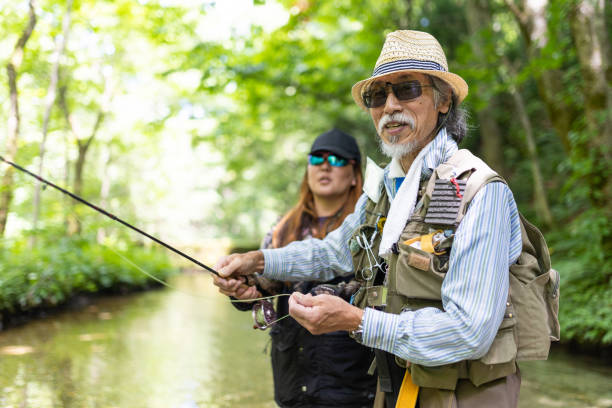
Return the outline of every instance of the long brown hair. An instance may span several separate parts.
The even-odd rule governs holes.
[[[313,221],[318,218],[314,203],[314,196],[308,184],[308,170],[306,169],[301,185],[298,203],[284,215],[275,228],[272,237],[272,248],[278,248],[283,247],[294,241],[303,239],[302,232],[306,227],[310,227]],[[330,217],[313,236],[315,238],[324,238],[330,230],[332,231],[340,226],[344,220],[354,209],[354,207],[362,192],[362,186],[363,178],[361,168],[359,162],[352,163],[356,184],[350,187],[346,200],[342,207],[335,216]]]

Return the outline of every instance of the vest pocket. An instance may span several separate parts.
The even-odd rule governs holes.
[[[476,386],[510,375],[516,371],[516,364],[517,346],[515,338],[514,325],[500,330],[499,330],[487,353],[481,359],[477,360],[468,361],[468,377],[472,383]],[[504,321],[508,320],[505,317]]]
[[[485,364],[490,365],[505,363],[512,361],[515,359],[517,351],[517,346],[515,340],[513,329],[510,327],[499,331],[496,336],[487,353],[479,361]]]
[[[440,290],[445,274],[435,270],[435,260],[433,255],[417,248],[405,244],[401,242],[398,244],[399,250],[396,266],[395,277],[394,281],[389,281],[390,290],[402,296],[412,298],[434,300],[441,300],[441,295]]]
[[[551,320],[548,312],[550,308],[547,289],[550,278],[549,273],[541,274],[526,284],[520,281],[512,272],[510,275],[510,292],[512,301],[516,311],[518,323],[516,327],[519,341],[518,346],[518,360],[524,360],[545,359],[549,353],[551,335],[558,334],[558,326],[551,328]]]
[[[422,387],[450,390],[455,390],[459,376],[459,363],[445,365],[433,367],[428,367],[415,364],[411,364],[409,369],[414,383]]]

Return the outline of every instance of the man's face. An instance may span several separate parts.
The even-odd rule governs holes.
[[[433,133],[437,123],[438,114],[447,112],[449,108],[448,101],[439,103],[437,108],[434,104],[433,90],[430,79],[423,74],[417,73],[394,73],[377,80],[369,85],[368,89],[372,89],[372,86],[389,83],[396,84],[408,81],[418,81],[422,86],[422,94],[414,99],[400,101],[388,85],[387,87],[388,95],[385,103],[381,106],[369,109],[375,126],[382,141],[386,144],[401,151],[403,155],[413,151],[419,151],[435,136]]]

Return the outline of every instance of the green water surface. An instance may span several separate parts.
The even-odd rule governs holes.
[[[267,333],[252,329],[251,314],[237,311],[213,288],[209,275],[181,275],[172,282],[179,290],[166,289],[128,296],[99,299],[78,311],[67,311],[0,333],[0,408],[82,408],[117,408],[274,407],[270,366],[266,349],[269,337]],[[549,361],[524,363],[522,367],[523,383],[520,408],[543,407],[612,407],[612,368],[585,357],[576,357],[554,350]]]

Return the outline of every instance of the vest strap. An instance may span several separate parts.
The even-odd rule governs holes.
[[[376,367],[378,371],[379,383],[381,391],[387,393],[392,393],[393,391],[392,381],[387,358],[384,354],[385,352],[378,349],[374,349],[376,357]]]
[[[419,390],[419,386],[413,383],[412,378],[408,369],[406,369],[395,407],[398,408],[415,408]]]

